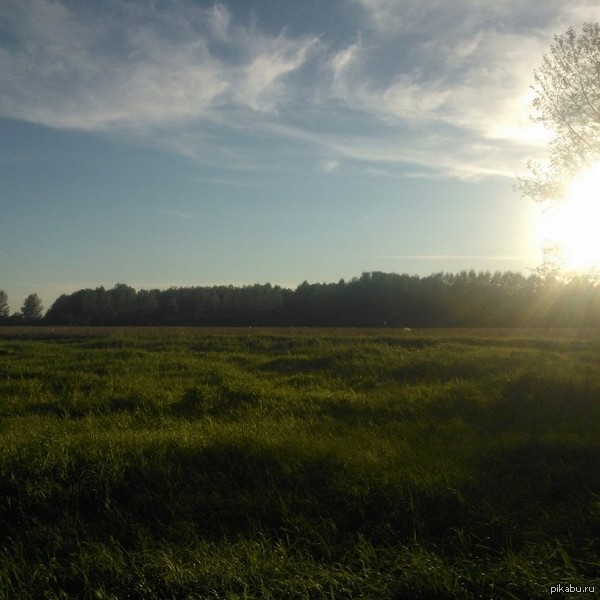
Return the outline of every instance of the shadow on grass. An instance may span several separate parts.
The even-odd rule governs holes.
[[[597,558],[600,554],[600,476],[597,460],[600,444],[588,444],[576,440],[512,438],[489,444],[474,461],[472,481],[463,487],[469,515],[467,528],[449,532],[443,539],[443,548],[452,555],[472,555],[483,559],[497,561],[519,556],[524,567],[531,568],[544,564],[544,576],[548,581],[564,579],[589,583],[597,574]],[[540,555],[548,553],[545,563],[540,563]],[[467,540],[457,538],[456,534],[467,535]]]

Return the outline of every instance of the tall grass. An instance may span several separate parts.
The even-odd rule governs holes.
[[[546,598],[554,585],[599,586],[600,550],[600,382],[598,338],[573,332],[456,331],[404,332],[152,329],[42,329],[0,329],[0,598],[130,598],[134,599],[205,598]]]

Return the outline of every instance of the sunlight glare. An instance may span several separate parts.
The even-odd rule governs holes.
[[[597,164],[574,179],[570,186],[566,197],[552,206],[541,211],[538,221],[538,235],[540,246],[551,246],[556,247],[564,267],[569,271],[579,271],[600,270],[600,163]]]

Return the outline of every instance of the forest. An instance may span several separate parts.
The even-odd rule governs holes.
[[[455,273],[436,273],[428,276],[375,272],[367,272],[348,281],[341,280],[337,283],[301,283],[294,290],[267,283],[236,287],[231,285],[187,287],[172,287],[168,289],[136,289],[120,282],[111,288],[83,289],[59,296],[44,314],[38,300],[28,297],[21,313],[0,315],[2,324],[85,325],[103,326],[114,325],[240,326],[427,327],[594,327],[600,325],[600,287],[595,280],[584,277],[562,280],[533,274],[526,276],[518,272],[476,272],[472,270]]]

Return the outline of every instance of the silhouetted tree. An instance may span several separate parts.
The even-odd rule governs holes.
[[[9,314],[8,296],[4,290],[0,290],[0,319],[4,319],[8,318]]]
[[[43,315],[43,306],[40,299],[36,293],[31,293],[33,294],[28,295],[23,304],[21,311],[24,320],[29,321],[33,321],[40,320]]]
[[[124,324],[131,323],[136,312],[137,298],[137,294],[135,289],[123,283],[117,283],[112,289],[108,291],[108,310],[111,320],[115,323]]]
[[[140,290],[137,295],[137,315],[140,323],[151,323],[156,319],[160,304],[160,300],[159,298],[160,294],[159,290]]]

